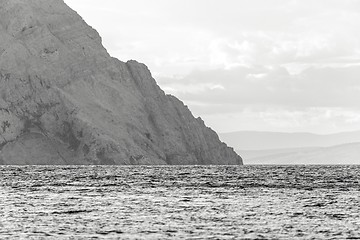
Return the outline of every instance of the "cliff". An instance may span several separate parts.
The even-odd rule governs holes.
[[[187,107],[175,97],[165,94],[157,85],[146,66],[135,61],[122,62],[111,57],[103,47],[98,33],[84,22],[82,18],[61,0],[0,0],[0,164],[242,164],[242,160],[233,150],[220,141],[216,133],[206,126],[200,118],[195,119]]]

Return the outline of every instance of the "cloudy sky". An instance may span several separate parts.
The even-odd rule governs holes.
[[[196,116],[201,116],[209,126],[220,132],[243,130],[328,133],[357,130],[360,128],[360,1],[355,0],[152,0],[65,0],[65,2],[80,14],[88,24],[97,29],[103,39],[103,43],[111,55],[125,61],[133,58],[148,65],[157,81],[166,92],[175,95],[186,103]]]

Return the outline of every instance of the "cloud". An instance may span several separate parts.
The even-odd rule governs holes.
[[[291,70],[320,64],[338,65],[356,62],[360,63],[360,14],[358,1],[348,0],[320,0],[316,1],[276,0],[272,1],[262,0],[227,0],[226,4],[217,0],[154,0],[150,2],[146,0],[137,0],[124,2],[105,0],[100,2],[92,0],[65,0],[81,14],[89,24],[94,26],[101,33],[105,45],[108,49],[110,54],[122,60],[136,59],[145,63],[158,75],[165,75],[186,74],[195,69],[212,69],[221,67],[226,69],[237,66],[264,65],[281,65]]]
[[[239,66],[226,70],[222,69],[203,71],[196,71],[182,78],[173,78],[159,79],[160,85],[166,89],[168,93],[174,94],[185,102],[196,115],[200,115],[219,131],[229,131],[228,127],[246,129],[262,129],[293,130],[310,129],[317,132],[321,130],[336,131],[335,127],[342,130],[358,129],[360,122],[360,82],[358,78],[360,74],[360,66],[356,66],[340,68],[310,68],[298,74],[290,74],[285,68],[256,66],[248,67]],[[236,118],[239,124],[234,124]],[[226,121],[223,116],[228,116]]]
[[[209,46],[211,64],[218,67],[229,68],[236,66],[267,65],[271,65],[286,66],[290,64],[297,65],[305,64],[313,66],[328,66],[332,65],[343,66],[350,63],[360,63],[359,44],[359,39],[339,37],[335,35],[305,34],[300,35],[296,34],[286,34],[244,33],[236,39],[217,39],[212,41]]]
[[[219,132],[230,132],[238,130],[245,130],[268,131],[292,132],[302,132],[306,131],[323,134],[328,133],[333,133],[341,131],[352,131],[358,129],[360,122],[360,111],[354,111],[354,109],[332,108],[306,108],[302,109],[274,108],[245,108],[237,112],[202,114],[202,118],[211,126]]]
[[[360,69],[360,1],[354,0],[229,0],[225,2],[217,0],[140,0],[126,1],[64,0],[81,14],[87,22],[99,31],[110,54],[122,60],[135,59],[148,65],[157,80],[167,93],[171,93],[184,100],[197,115],[201,115],[219,129],[223,126],[231,128],[238,128],[237,123],[252,129],[275,129],[279,128],[294,129],[332,129],[336,125],[339,130],[359,126],[360,90],[359,81]]]
[[[296,107],[360,107],[360,82],[357,77],[360,76],[360,66],[347,67],[343,68],[310,68],[296,75],[292,75],[284,68],[267,68],[261,67],[238,67],[226,70],[222,69],[203,71],[196,71],[182,78],[159,78],[158,81],[164,89],[174,89],[168,92],[174,94],[184,100],[208,103],[234,104],[241,105],[276,105]],[[202,91],[192,91],[197,88]]]

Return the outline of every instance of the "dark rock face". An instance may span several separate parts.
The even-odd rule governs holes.
[[[242,164],[242,159],[230,148],[220,141],[216,133],[205,126],[201,118],[195,119],[187,107],[175,97],[165,94],[157,85],[146,66],[135,61],[125,63],[111,57],[101,44],[101,39],[97,32],[86,24],[82,19],[61,0],[0,0],[0,164]]]

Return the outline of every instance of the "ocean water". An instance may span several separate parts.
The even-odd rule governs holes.
[[[360,166],[64,166],[1,166],[0,171],[0,239],[360,239]]]

